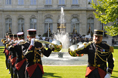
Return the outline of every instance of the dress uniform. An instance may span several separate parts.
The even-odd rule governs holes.
[[[8,60],[7,63],[8,61],[9,73],[11,74],[11,78],[13,77],[12,67],[11,66],[11,62],[10,62],[12,54],[11,56],[10,46],[13,44],[13,34],[10,34],[9,37],[9,41],[6,45],[6,52],[8,56]]]
[[[36,33],[36,29],[31,29],[27,30],[28,34],[28,38],[30,42],[31,43],[26,43],[24,46],[24,54],[26,58],[28,63],[27,62],[25,76],[27,78],[42,78],[42,77],[43,72],[44,74],[43,69],[41,58],[41,53],[46,56],[48,57],[54,49],[47,48],[49,49],[47,50],[45,50],[42,44],[42,43],[39,42],[39,40],[35,39]],[[27,50],[25,50],[25,45],[26,47]],[[28,49],[27,47],[28,45]]]
[[[8,62],[8,56],[9,52],[6,47],[6,43],[7,45],[10,41],[8,37],[11,33],[7,32],[9,33],[6,33],[6,38],[1,40],[1,41],[5,47],[4,50],[3,54],[4,52],[5,54],[5,59],[6,69],[9,69]]]
[[[105,42],[95,43],[95,41],[91,42],[90,42],[85,46],[83,46],[77,49],[76,52],[78,54],[88,54],[88,65],[86,69],[86,74],[85,76],[89,78],[110,78],[110,76],[111,76],[114,65],[113,57],[112,53],[113,51],[113,47],[108,45],[109,44],[103,43]],[[94,38],[95,36],[99,37],[101,36],[102,38],[103,34],[103,31],[101,30],[94,30]],[[108,66],[107,66],[107,62],[108,62]],[[108,69],[106,72],[107,67],[108,68]]]
[[[14,40],[10,46],[9,47],[9,51],[11,54],[10,64],[11,76],[13,78],[17,78],[15,68],[16,57],[16,53],[13,45],[15,44],[17,40]],[[15,34],[13,34],[14,39],[17,39],[17,35]]]
[[[23,52],[22,47],[25,42],[24,39],[24,33],[23,32],[19,32],[17,33],[18,39],[18,40],[16,44],[14,44],[14,49],[16,53],[16,58],[17,56],[15,66],[18,77],[19,78],[25,78],[25,74],[26,60],[24,56],[23,57]]]

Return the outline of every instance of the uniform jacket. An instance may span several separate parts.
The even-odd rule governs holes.
[[[101,78],[105,78],[104,77],[106,73],[107,65],[107,61],[108,63],[108,72],[111,73],[112,73],[112,72],[114,65],[113,57],[112,53],[113,51],[113,47],[110,46],[105,43],[101,42],[100,44],[95,44],[94,42],[90,42],[88,46],[86,46],[83,50],[79,50],[79,48],[76,53],[79,54],[88,54],[88,65],[86,73],[86,75],[87,77],[90,73],[91,72],[96,68],[98,68],[99,73],[101,77]]]
[[[23,44],[26,42],[24,41],[23,41],[17,45],[17,44],[18,43],[14,44],[14,49],[16,53],[16,58],[17,56],[16,61],[16,62],[15,66],[17,70],[19,70],[23,64],[24,62],[25,64],[26,60],[23,54],[23,49],[22,51]]]
[[[24,47],[24,54],[27,60],[27,62],[28,62],[26,66],[27,66],[26,70],[27,70],[30,77],[31,77],[37,66],[39,66],[42,72],[43,73],[44,73],[43,70],[41,58],[41,54],[42,54],[48,57],[51,53],[52,50],[50,49],[46,50],[43,46],[42,43],[41,43],[37,41],[36,40],[34,46],[30,45],[30,42],[25,44]],[[28,48],[26,47],[29,46]],[[25,50],[25,48],[26,48],[26,49]]]

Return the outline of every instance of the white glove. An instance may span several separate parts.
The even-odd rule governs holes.
[[[55,48],[55,46],[53,45],[49,45],[49,48],[52,50],[56,49]]]
[[[110,78],[111,76],[111,74],[109,73],[107,73],[104,78]]]
[[[34,46],[35,38],[32,38],[31,41],[30,45]]]

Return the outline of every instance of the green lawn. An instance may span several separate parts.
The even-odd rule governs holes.
[[[43,78],[86,78],[84,77],[86,70],[86,66],[43,66],[45,74],[44,73]],[[10,78],[10,74],[8,74],[8,69],[7,71],[5,67],[5,63],[4,60],[5,62],[5,57],[3,53],[2,54],[4,47],[0,47],[0,78]],[[115,65],[111,78],[118,78],[118,56],[117,51],[118,53],[118,47],[113,47],[115,48],[115,52],[113,53],[115,60]]]

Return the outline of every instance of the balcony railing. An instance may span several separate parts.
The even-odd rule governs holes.
[[[52,8],[52,5],[47,4],[46,3],[45,8]]]
[[[78,8],[79,6],[79,4],[72,4],[71,7],[74,8]]]

